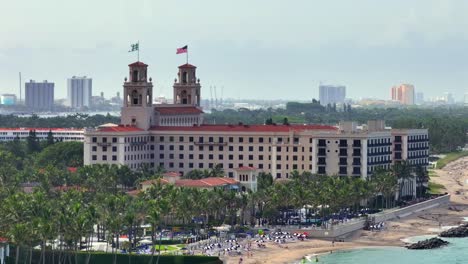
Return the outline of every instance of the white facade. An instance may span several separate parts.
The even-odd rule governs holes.
[[[320,104],[325,106],[329,104],[340,104],[344,103],[346,95],[346,88],[347,87],[343,86],[323,85],[319,85],[319,96]]]
[[[12,94],[2,94],[0,97],[0,104],[5,105],[15,105],[17,101],[17,99],[16,95]]]
[[[12,141],[18,138],[21,140],[27,139],[31,130],[34,130],[38,139],[41,140],[46,140],[48,136],[49,131],[51,131],[54,138],[59,141],[75,141],[84,142],[84,129],[77,129],[55,128],[0,128],[0,141]]]
[[[30,82],[25,82],[25,105],[31,110],[38,110],[49,111],[53,109],[54,103],[54,83],[49,82],[48,83],[46,79],[44,82],[35,82],[34,80],[30,80]]]
[[[81,77],[74,76],[67,80],[67,92],[68,90],[67,99],[67,103],[69,107],[75,108],[90,107],[91,103],[92,89],[92,79],[85,76]]]

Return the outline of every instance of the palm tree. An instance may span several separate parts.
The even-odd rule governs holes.
[[[398,178],[399,184],[399,194],[398,198],[400,202],[403,197],[403,193],[405,185],[405,183],[413,179],[413,175],[411,171],[411,168],[407,161],[403,161],[400,163],[398,163],[394,165],[392,169],[393,171],[394,176]]]

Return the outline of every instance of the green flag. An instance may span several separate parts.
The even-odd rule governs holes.
[[[131,50],[130,48],[129,52],[138,51],[139,51],[139,43],[134,43],[136,44],[131,44]]]

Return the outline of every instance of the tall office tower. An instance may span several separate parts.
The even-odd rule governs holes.
[[[464,96],[464,106],[468,106],[468,93],[465,93]]]
[[[398,101],[402,104],[407,105],[414,105],[415,101],[415,90],[413,85],[409,84],[400,84],[402,85],[391,87],[391,92],[392,100],[397,101]]]
[[[91,103],[92,89],[92,79],[85,76],[81,77],[74,76],[68,79],[67,82],[68,95],[67,100],[68,106],[75,108],[90,107]]]
[[[424,102],[424,94],[421,92],[417,92],[416,95],[415,103],[418,104],[423,104]]]
[[[48,82],[46,80],[42,82],[35,82],[34,80],[30,80],[30,82],[25,83],[25,103],[27,107],[31,110],[46,110],[50,111],[53,110],[54,102],[54,83]]]
[[[319,97],[320,103],[321,105],[325,105],[337,103],[344,103],[344,102],[346,95],[346,88],[347,87],[343,86],[323,85],[319,85]]]
[[[452,94],[447,92],[448,93],[444,93],[443,100],[444,100],[446,104],[454,104],[455,101]]]

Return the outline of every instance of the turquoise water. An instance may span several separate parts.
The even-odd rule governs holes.
[[[408,250],[404,248],[391,247],[362,249],[346,251],[332,252],[334,253],[319,256],[319,263],[332,264],[407,264],[438,264],[442,263],[447,264],[468,264],[468,238],[445,238],[443,239],[452,243],[447,246],[439,249],[425,250]],[[314,258],[312,257],[313,261],[308,263],[316,263]]]

